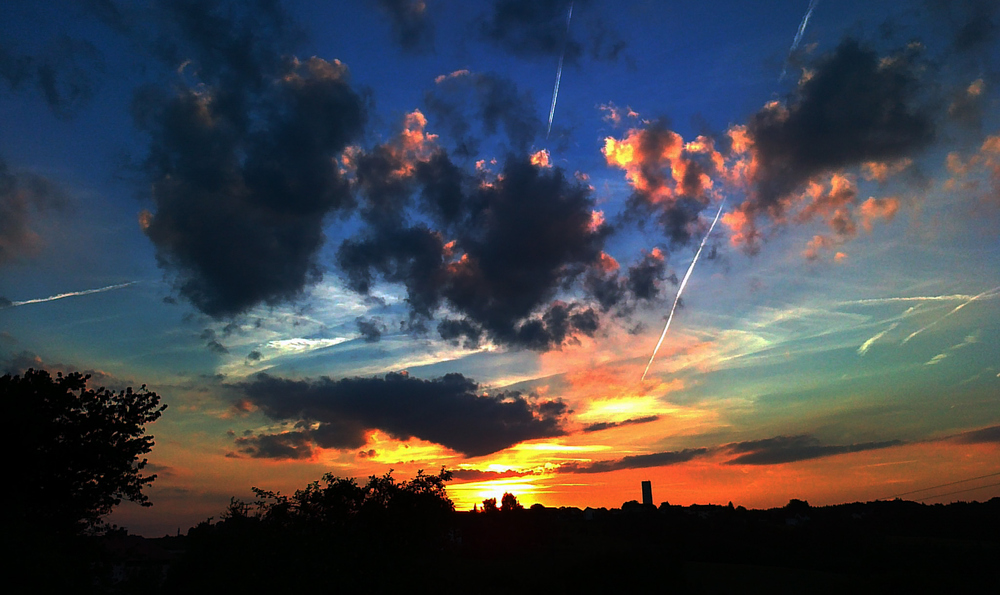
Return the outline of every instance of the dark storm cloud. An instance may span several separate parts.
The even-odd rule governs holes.
[[[883,59],[873,50],[847,39],[832,53],[819,61],[811,78],[802,83],[786,107],[771,103],[751,118],[748,130],[755,144],[758,167],[754,181],[754,197],[742,208],[752,213],[767,212],[776,216],[781,215],[780,199],[793,192],[814,175],[870,161],[886,162],[907,157],[928,146],[934,138],[935,132],[930,106],[923,104],[916,57],[910,50]]]
[[[660,292],[661,284],[666,278],[666,263],[662,252],[654,251],[644,254],[639,262],[629,268],[626,282],[626,286],[635,298],[649,301],[657,298]],[[678,280],[674,279],[675,285]]]
[[[887,448],[904,444],[899,440],[859,443],[844,445],[822,445],[816,438],[807,435],[781,436],[772,438],[728,444],[721,448],[737,456],[724,464],[731,465],[770,465],[794,462],[842,454]]]
[[[58,118],[69,119],[87,104],[94,94],[99,77],[103,73],[104,61],[101,54],[92,43],[62,35],[52,40],[39,55],[20,54],[16,47],[6,41],[0,41],[0,79],[6,82],[10,90],[16,92],[32,88],[41,94],[52,111]]]
[[[0,156],[0,265],[8,263],[20,257],[28,254],[39,245],[40,239],[32,227],[32,219],[46,211],[63,209],[66,205],[67,199],[60,189],[45,178],[31,174],[17,173],[10,171],[4,159]]]
[[[414,316],[431,319],[441,300],[440,289],[446,275],[443,258],[444,254],[444,243],[440,235],[422,224],[411,227],[383,229],[375,228],[361,236],[344,240],[337,252],[338,267],[345,273],[348,287],[361,294],[367,294],[375,281],[376,273],[392,283],[402,283],[407,289],[407,303]]]
[[[432,319],[439,307],[446,305],[458,316],[442,320],[437,328],[444,339],[475,345],[485,336],[499,344],[542,350],[557,348],[577,334],[592,336],[598,328],[598,314],[586,304],[554,302],[557,293],[572,284],[585,270],[598,264],[608,228],[592,226],[593,201],[587,188],[565,177],[561,170],[549,170],[532,165],[525,157],[509,156],[501,175],[489,184],[463,174],[440,152],[417,168],[416,179],[422,186],[422,206],[443,227],[440,233],[422,224],[405,227],[397,217],[368,217],[371,224],[360,236],[343,241],[336,258],[350,288],[360,293],[368,293],[377,276],[406,287],[408,304],[414,321]]]
[[[432,48],[433,42],[433,27],[427,16],[427,9],[424,0],[378,0],[378,4],[383,12],[388,15],[391,22],[395,41],[405,50],[412,51],[425,51]]]
[[[277,434],[269,434],[247,437],[240,437],[235,440],[237,449],[253,458],[288,459],[294,460],[299,459],[309,459],[313,453],[311,440],[306,434],[300,431]]]
[[[596,432],[618,427],[654,422],[659,419],[659,415],[652,415],[643,417],[630,419],[619,422],[598,422],[590,424],[584,427],[582,431],[586,433]]]
[[[616,60],[627,45],[604,21],[585,18],[585,10],[590,1],[578,0],[496,0],[481,26],[482,36],[515,56],[530,58],[540,56],[557,58],[563,55],[565,64],[577,64],[586,53],[594,60]],[[571,3],[575,12],[572,25],[567,30],[567,20]]]
[[[561,465],[558,471],[564,473],[601,473],[629,469],[636,469],[666,466],[687,462],[695,458],[709,455],[712,451],[707,448],[697,448],[673,451],[627,456],[620,459],[587,463],[572,463]]]
[[[966,444],[995,443],[1000,443],[1000,425],[998,425],[962,433],[952,438],[955,442]]]
[[[629,317],[638,306],[650,305],[660,296],[663,289],[663,282],[668,280],[675,285],[679,282],[675,275],[667,276],[666,256],[659,248],[648,252],[644,251],[635,264],[629,266],[626,274],[622,275],[619,270],[590,270],[584,280],[584,289],[589,297],[596,300],[602,312],[614,311],[617,316]]]
[[[499,75],[489,73],[483,74],[467,73],[460,76],[446,77],[438,82],[435,89],[425,94],[425,104],[437,128],[447,130],[459,153],[469,157],[477,152],[478,142],[470,121],[473,117],[480,123],[483,135],[494,135],[502,130],[509,142],[512,149],[520,153],[527,151],[536,137],[545,127],[538,115],[533,97],[527,92],[520,92],[514,82]]]
[[[181,57],[193,50],[196,62],[189,67],[202,85],[171,90],[145,88],[137,94],[133,107],[136,125],[150,136],[150,150],[145,164],[152,181],[156,212],[143,216],[144,229],[157,248],[159,264],[175,274],[179,292],[202,311],[214,317],[237,315],[261,303],[274,304],[297,298],[307,285],[322,277],[316,258],[324,239],[322,229],[326,215],[346,212],[354,206],[347,182],[341,178],[335,159],[348,143],[361,135],[367,112],[366,101],[348,85],[346,66],[314,57],[304,62],[279,58],[288,21],[275,2],[258,2],[255,11],[233,19],[215,3],[177,2],[167,6],[181,37],[161,51]]]
[[[375,343],[381,341],[381,335],[385,328],[384,324],[380,320],[360,317],[355,320],[358,330],[365,342],[370,343]]]
[[[390,373],[383,378],[322,379],[297,381],[280,379],[263,374],[234,387],[273,420],[296,422],[296,430],[280,434],[258,436],[243,442],[262,451],[259,440],[263,439],[280,446],[291,439],[299,450],[310,444],[324,448],[355,449],[365,445],[365,431],[377,429],[402,440],[415,437],[442,445],[469,456],[480,456],[501,450],[526,440],[564,435],[561,423],[567,406],[560,401],[539,402],[515,392],[502,392],[492,395],[483,394],[477,383],[459,374],[450,374],[434,380],[422,380],[403,374]]]

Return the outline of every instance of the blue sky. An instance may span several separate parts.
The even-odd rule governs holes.
[[[152,509],[123,506],[114,519],[148,535],[189,527],[255,486],[290,491],[330,471],[347,477],[455,468],[450,494],[460,508],[512,490],[526,503],[615,506],[637,497],[640,479],[652,479],[658,500],[776,506],[795,496],[816,504],[878,498],[996,472],[1000,411],[1000,112],[997,108],[999,12],[989,1],[818,2],[795,51],[789,51],[809,2],[573,2],[557,0],[190,3],[90,1],[14,5],[0,28],[0,214],[0,361],[11,374],[33,367],[92,371],[95,382],[115,387],[145,383],[170,406],[154,427]],[[694,252],[720,206],[722,212],[646,379],[639,381]],[[943,500],[997,496],[987,479]],[[559,56],[565,61],[550,135],[546,127]]]

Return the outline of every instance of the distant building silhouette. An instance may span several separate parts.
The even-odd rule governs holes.
[[[653,506],[653,502],[651,486],[651,481],[646,480],[641,482],[642,492],[642,504],[645,506]]]

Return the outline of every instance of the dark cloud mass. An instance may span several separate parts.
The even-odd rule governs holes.
[[[150,149],[145,164],[153,183],[154,214],[145,213],[140,223],[157,248],[159,264],[175,274],[179,292],[205,313],[217,318],[239,314],[261,303],[274,304],[295,298],[322,274],[315,257],[324,240],[323,225],[327,215],[346,212],[354,205],[348,184],[340,175],[335,157],[362,132],[367,112],[367,102],[349,86],[346,66],[315,57],[303,62],[288,58],[279,63],[282,15],[274,3],[262,1],[263,9],[245,21],[224,19],[212,6],[199,3],[170,4],[176,23],[188,45],[166,46],[164,54],[181,56],[185,46],[199,58],[189,68],[202,84],[170,90],[148,87],[138,91],[133,108],[136,125],[150,136]],[[273,12],[274,20],[262,23]]]
[[[860,443],[844,445],[823,445],[816,438],[806,435],[780,436],[772,438],[729,444],[721,448],[737,456],[724,464],[731,465],[770,465],[794,462],[842,454],[887,448],[904,444],[899,440]]]
[[[956,442],[967,444],[992,443],[996,443],[1000,444],[1000,425],[997,425],[967,432],[958,435],[953,438]]]
[[[456,145],[456,153],[465,156],[471,156],[477,152],[479,141],[471,122],[473,118],[480,123],[482,135],[495,135],[502,131],[508,139],[511,148],[519,153],[525,153],[545,126],[535,109],[535,102],[530,92],[521,92],[515,83],[503,76],[491,73],[463,73],[441,79],[434,90],[427,92],[424,99],[429,113],[434,119],[435,126],[446,131]]]
[[[102,55],[91,42],[62,35],[50,41],[39,55],[22,54],[12,45],[0,39],[0,80],[5,82],[10,90],[16,92],[33,89],[41,93],[52,112],[59,118],[67,119],[73,116],[89,102],[95,92],[98,80],[104,69],[104,60]]]
[[[687,462],[695,458],[711,454],[711,450],[707,448],[697,448],[673,451],[627,456],[620,459],[587,463],[575,463],[565,464],[559,467],[559,471],[565,473],[599,473],[615,471],[626,469],[636,469],[666,466]]]
[[[492,12],[482,26],[482,35],[517,56],[527,57],[540,55],[558,57],[565,50],[565,63],[575,64],[583,54],[583,49],[580,43],[571,37],[567,40],[567,16],[571,4],[571,0],[497,0],[492,7]]]
[[[378,275],[390,282],[406,286],[408,304],[414,319],[431,319],[439,307],[446,304],[458,317],[444,319],[437,327],[443,338],[475,345],[485,336],[500,344],[541,350],[557,348],[576,334],[593,335],[599,325],[596,312],[586,304],[555,301],[558,291],[571,285],[582,272],[598,264],[608,228],[591,224],[593,201],[587,188],[566,178],[560,169],[549,170],[532,165],[525,157],[509,156],[501,175],[491,182],[463,176],[441,152],[419,168],[416,177],[423,185],[421,199],[428,212],[443,226],[440,232],[421,224],[406,226],[398,216],[369,217],[370,226],[360,236],[345,240],[338,251],[338,263],[351,289],[367,294]],[[378,203],[367,192],[366,204]]]
[[[515,392],[502,392],[491,395],[483,394],[477,383],[459,374],[450,374],[434,380],[422,380],[403,374],[390,373],[383,378],[322,379],[297,381],[280,379],[263,374],[235,387],[251,402],[276,421],[295,422],[296,429],[288,432],[250,437],[238,442],[238,447],[251,456],[274,456],[278,458],[303,458],[314,447],[344,449],[358,449],[365,445],[367,430],[379,429],[402,441],[414,437],[442,445],[469,456],[479,456],[498,451],[523,441],[562,435],[561,421],[567,409],[561,401],[538,401]]]
[[[616,60],[628,44],[603,21],[585,18],[585,11],[590,2],[585,0],[495,0],[489,14],[485,16],[481,25],[481,36],[516,56],[527,58],[540,56],[557,58],[562,55],[567,65],[577,64],[585,54],[596,60]],[[567,29],[567,20],[571,4],[574,10],[573,21]]]
[[[776,103],[770,104],[751,118],[748,129],[756,148],[758,165],[754,181],[755,195],[743,210],[781,215],[780,200],[817,174],[870,161],[890,161],[907,157],[928,146],[935,136],[931,108],[923,104],[915,49],[880,59],[876,52],[852,40],[846,40],[832,53],[819,61],[811,78],[802,83],[787,107]]]
[[[67,200],[61,190],[48,180],[36,175],[11,172],[5,160],[0,156],[0,266],[29,254],[40,245],[41,240],[32,227],[32,218],[42,212],[65,207]]]
[[[431,48],[433,43],[433,28],[427,16],[427,8],[424,0],[378,0],[378,4],[383,12],[387,14],[391,22],[395,41],[404,49],[410,51],[425,51]]]
[[[582,431],[588,433],[619,427],[653,422],[659,419],[659,415],[652,415],[643,417],[630,419],[619,422],[598,422],[590,424],[584,427]]]
[[[365,342],[370,343],[380,342],[382,333],[385,328],[381,321],[373,318],[371,319],[360,317],[355,320],[358,330]]]

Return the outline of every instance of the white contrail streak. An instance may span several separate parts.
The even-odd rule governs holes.
[[[934,326],[946,318],[960,310],[974,301],[982,297],[993,294],[1000,290],[1000,286],[998,286],[974,296],[967,300],[936,320],[912,333],[903,340],[901,344],[904,344],[922,332]]]
[[[51,296],[44,298],[38,298],[20,301],[13,301],[9,304],[12,307],[49,302],[70,297],[81,296],[104,292],[122,288],[135,284],[137,282],[128,282],[126,283],[118,284],[105,287],[81,291],[64,293]]]
[[[563,50],[558,63],[557,72],[549,114],[546,138],[548,139],[552,125],[556,106],[564,60],[569,36],[569,30],[573,12],[573,3],[571,2],[568,14],[566,32],[566,37],[564,41]]]
[[[797,48],[800,43],[810,18],[817,5],[819,0],[810,0],[810,2],[806,13],[801,21],[798,29],[788,53],[788,57],[783,68],[779,81],[785,77],[788,64],[788,59]]]
[[[668,330],[681,295],[691,275],[700,255],[722,212],[725,201],[720,204],[719,210],[708,231],[702,241],[680,284],[664,328],[662,332],[641,378],[644,379],[663,341]]]
[[[884,335],[893,330],[901,323],[895,322],[888,328],[876,334],[863,343],[858,349],[857,352],[859,356],[864,356],[873,344],[884,336]]]

